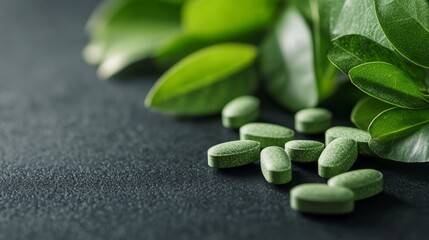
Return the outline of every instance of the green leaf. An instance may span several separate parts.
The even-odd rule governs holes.
[[[368,128],[373,119],[382,112],[389,109],[394,107],[391,105],[368,96],[366,96],[359,100],[356,104],[352,111],[351,116],[351,120],[355,126],[363,130],[368,130]]]
[[[283,13],[275,27],[263,43],[261,49],[261,69],[266,81],[264,83],[269,94],[280,104],[286,108],[295,111],[305,108],[316,106],[318,102],[318,91],[315,72],[312,36],[309,28],[304,19],[297,10],[293,8],[289,8]]]
[[[429,110],[413,110],[397,108],[393,108],[381,113],[371,124],[369,128],[369,131],[373,138],[369,144],[370,148],[379,156],[387,159],[404,162],[429,162],[429,146],[428,142],[429,130]]]
[[[123,5],[108,21],[102,29],[95,31],[92,37],[91,42],[84,52],[85,59],[90,63],[100,64],[98,73],[100,77],[104,79],[109,78],[121,71],[131,64],[147,58],[153,57],[155,51],[167,41],[180,33],[179,19],[180,7],[174,4],[157,1],[146,1],[132,0]]]
[[[375,0],[375,3],[378,19],[383,30],[388,39],[397,50],[407,59],[423,67],[429,68],[429,1],[425,0]]]
[[[257,81],[256,76],[251,67],[257,56],[257,50],[253,45],[230,43],[225,43],[211,46],[198,51],[188,56],[175,65],[161,77],[149,93],[145,101],[146,106],[158,111],[170,114],[177,115],[199,116],[212,114],[220,112],[226,103],[239,96],[252,93],[257,85]]]
[[[340,14],[337,20],[336,25],[333,30],[333,35],[336,36],[355,34],[361,35],[366,37],[387,48],[392,49],[391,45],[388,41],[381,28],[378,22],[377,17],[374,6],[373,0],[346,0],[344,4]]]
[[[421,85],[421,88],[425,88],[425,80],[426,74],[423,68],[418,67],[414,65],[411,65],[403,61],[392,51],[361,35],[344,35],[332,40],[328,53],[329,60],[338,68],[343,72],[347,74],[354,67],[367,62],[373,62],[378,61],[390,63],[396,66],[405,72],[416,82]]]
[[[399,108],[395,107],[384,111],[375,118],[370,125],[368,130],[374,140],[390,140],[403,137],[408,135],[416,131],[425,125],[429,124],[429,109],[421,110],[416,110]]]
[[[185,3],[182,16],[182,20],[184,31],[188,34],[210,39],[224,39],[245,34],[265,28],[272,18],[276,9],[277,4],[277,0],[196,0],[190,0]]]
[[[371,62],[356,66],[349,71],[349,76],[353,84],[369,95],[380,100],[399,107],[414,109],[418,109],[429,108],[429,103],[425,101],[424,97],[416,83],[404,72],[395,66],[388,63],[380,62]]]

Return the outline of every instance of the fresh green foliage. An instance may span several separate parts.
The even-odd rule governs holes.
[[[252,93],[257,85],[257,80],[253,72],[252,65],[256,58],[257,54],[257,49],[251,45],[228,43],[213,46],[203,49],[188,56],[164,74],[149,93],[145,102],[147,107],[163,112],[176,115],[206,115],[220,112],[225,105],[233,99],[239,96]]]
[[[381,26],[387,38],[398,51],[402,55],[409,60],[424,67],[429,68],[429,1],[425,0],[375,0],[376,12]]]
[[[390,108],[393,108],[394,106],[384,102],[368,96],[366,96],[357,102],[355,106],[352,111],[351,117],[351,121],[359,128],[363,130],[368,130],[369,125],[376,116],[382,112]]]
[[[385,111],[380,114],[374,119],[369,128],[369,131],[373,138],[370,142],[371,149],[380,156],[386,158],[398,161],[409,162],[425,162],[429,161],[429,146],[428,142],[429,126],[429,109],[421,110],[414,110],[398,108],[393,108]]]
[[[429,107],[429,103],[425,101],[425,98],[418,85],[414,83],[412,79],[403,71],[391,64],[382,62],[369,62],[357,66],[350,70],[349,76],[353,84],[354,84],[360,89],[369,95],[380,100],[399,107],[414,109],[421,109]]]
[[[352,120],[357,127],[368,130],[372,138],[369,144],[370,149],[381,157],[393,160],[407,162],[429,162],[429,149],[427,145],[429,100],[428,93],[429,86],[427,72],[421,66],[427,67],[429,62],[429,3],[425,0],[374,0],[354,1],[350,0],[345,3],[343,9],[337,22],[336,31],[340,36],[333,40],[328,55],[329,59],[341,70],[348,74],[353,84],[372,97],[365,98],[358,102],[352,113]],[[361,12],[360,16],[353,16],[353,13]],[[361,19],[362,15],[367,15],[367,20]],[[406,58],[400,58],[399,54]]]

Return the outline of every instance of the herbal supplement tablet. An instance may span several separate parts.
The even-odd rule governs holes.
[[[228,168],[240,166],[248,164],[259,160],[260,152],[260,146],[259,142],[248,140],[240,140],[238,141],[232,141],[219,144],[212,147],[208,150],[208,166],[215,168]]]
[[[331,187],[325,184],[320,184],[315,183],[311,184],[302,184],[295,187],[291,189],[290,194],[290,204],[292,209],[302,212],[306,213],[321,214],[344,214],[352,212],[354,208],[353,193],[352,191],[346,188],[340,187]]]
[[[240,128],[240,140],[251,140],[258,141],[261,145],[261,149],[269,146],[275,146],[284,147],[285,143],[289,141],[294,139],[294,131],[288,128],[281,126],[273,124],[265,123],[250,123],[245,125]]]
[[[285,150],[289,157],[291,161],[298,162],[316,162],[318,159],[324,148],[324,144],[320,142],[316,141],[308,140],[292,140],[294,141],[290,141],[285,144]]]
[[[326,178],[330,178],[334,176],[345,172],[349,170],[352,166],[356,160],[358,155],[357,148],[357,144],[354,140],[346,138],[338,138],[333,141],[328,145],[326,147],[321,154],[318,160],[318,172],[319,176]]]
[[[359,154],[369,156],[375,156],[375,155],[371,149],[370,149],[368,144],[371,139],[371,137],[369,133],[363,130],[358,129],[356,128],[340,126],[336,126],[329,129],[325,132],[325,144],[327,145],[332,141],[337,138],[348,138],[352,139],[356,141],[358,145],[358,150]]]
[[[372,169],[361,169],[359,170],[351,171],[336,176],[328,180],[328,185],[330,186],[345,187],[353,191],[355,200],[359,200],[371,197],[383,191],[383,174],[379,171]]]
[[[261,170],[264,177],[268,182],[276,184],[284,184],[290,182],[292,178],[291,162],[288,156],[283,148],[275,146],[271,146],[266,148],[261,151],[260,160]]]
[[[332,113],[329,110],[321,108],[307,108],[309,109],[304,109],[300,111],[295,114],[295,130],[300,133],[307,134],[320,134],[322,133],[331,126]]]
[[[259,112],[260,102],[258,98],[251,96],[242,96],[235,99],[230,102],[223,108],[222,113],[222,123],[224,127],[229,128],[238,128],[247,123],[254,122],[259,116]]]

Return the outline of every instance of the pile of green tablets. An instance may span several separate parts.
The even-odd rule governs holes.
[[[347,127],[334,127],[330,128],[332,115],[328,110],[319,108],[312,108],[299,111],[295,116],[295,131],[305,134],[319,134],[325,132],[325,143],[312,140],[294,140],[295,132],[287,127],[269,123],[254,122],[259,118],[259,100],[252,96],[242,96],[228,103],[222,111],[222,122],[225,128],[239,129],[240,140],[221,143],[210,148],[207,152],[209,166],[215,168],[228,168],[237,167],[253,163],[259,160],[262,174],[268,183],[279,184],[286,184],[292,180],[292,162],[305,164],[317,162],[319,176],[328,180],[326,184],[307,183],[296,186],[290,190],[290,204],[292,209],[305,213],[320,214],[344,214],[352,212],[354,208],[354,201],[369,198],[381,192],[383,188],[383,173],[373,169],[365,169],[349,171],[357,159],[359,155],[374,155],[367,145],[370,139],[369,133],[358,129]]]

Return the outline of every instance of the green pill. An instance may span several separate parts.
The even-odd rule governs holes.
[[[328,180],[328,185],[331,186],[341,187],[345,187],[353,191],[355,200],[359,200],[371,197],[383,191],[383,174],[379,171],[372,169],[361,169],[358,170],[347,172],[336,176]]]
[[[259,111],[260,106],[260,102],[258,98],[251,96],[242,96],[237,98],[236,98],[230,102],[223,108],[222,113],[222,123],[224,127],[236,129],[247,123],[253,122],[258,119],[260,110]]]
[[[316,141],[308,140],[294,140],[287,142],[285,145],[285,150],[289,157],[291,161],[298,162],[316,162],[324,149],[324,144],[320,142]]]
[[[240,128],[240,140],[253,140],[259,142],[261,145],[261,149],[269,146],[273,146],[284,147],[285,143],[289,141],[294,139],[294,131],[288,128],[281,126],[273,124],[265,123],[250,123],[245,125]]]
[[[295,128],[297,132],[305,134],[320,134],[326,131],[331,125],[332,114],[329,110],[321,108],[308,108],[297,112],[295,115]]]
[[[318,172],[319,176],[326,178],[330,178],[337,175],[345,172],[349,170],[357,159],[358,153],[357,148],[357,144],[354,140],[346,138],[338,138],[333,141],[328,145],[326,147],[321,154],[318,160]]]
[[[208,151],[208,166],[215,168],[228,168],[240,166],[244,165],[249,164],[258,160],[260,156],[260,146],[259,142],[248,140],[240,140],[236,141],[232,141],[219,144],[212,147]]]
[[[271,146],[266,148],[261,151],[260,160],[261,170],[264,177],[268,182],[276,184],[284,184],[290,182],[292,178],[291,162],[288,156],[283,148],[275,146]]]
[[[339,214],[344,214],[352,212],[354,209],[354,202],[353,200],[354,196],[352,191],[346,188],[342,187],[331,187],[325,184],[318,184],[315,183],[311,184],[302,184],[295,187],[291,189],[290,194],[290,204],[292,209],[305,213],[334,215]]]
[[[368,144],[371,139],[371,137],[369,133],[363,130],[358,129],[356,128],[340,126],[336,126],[329,129],[325,132],[325,144],[327,145],[335,139],[338,138],[348,138],[352,139],[356,141],[358,146],[358,150],[359,154],[367,156],[376,156],[371,149],[370,149]]]

